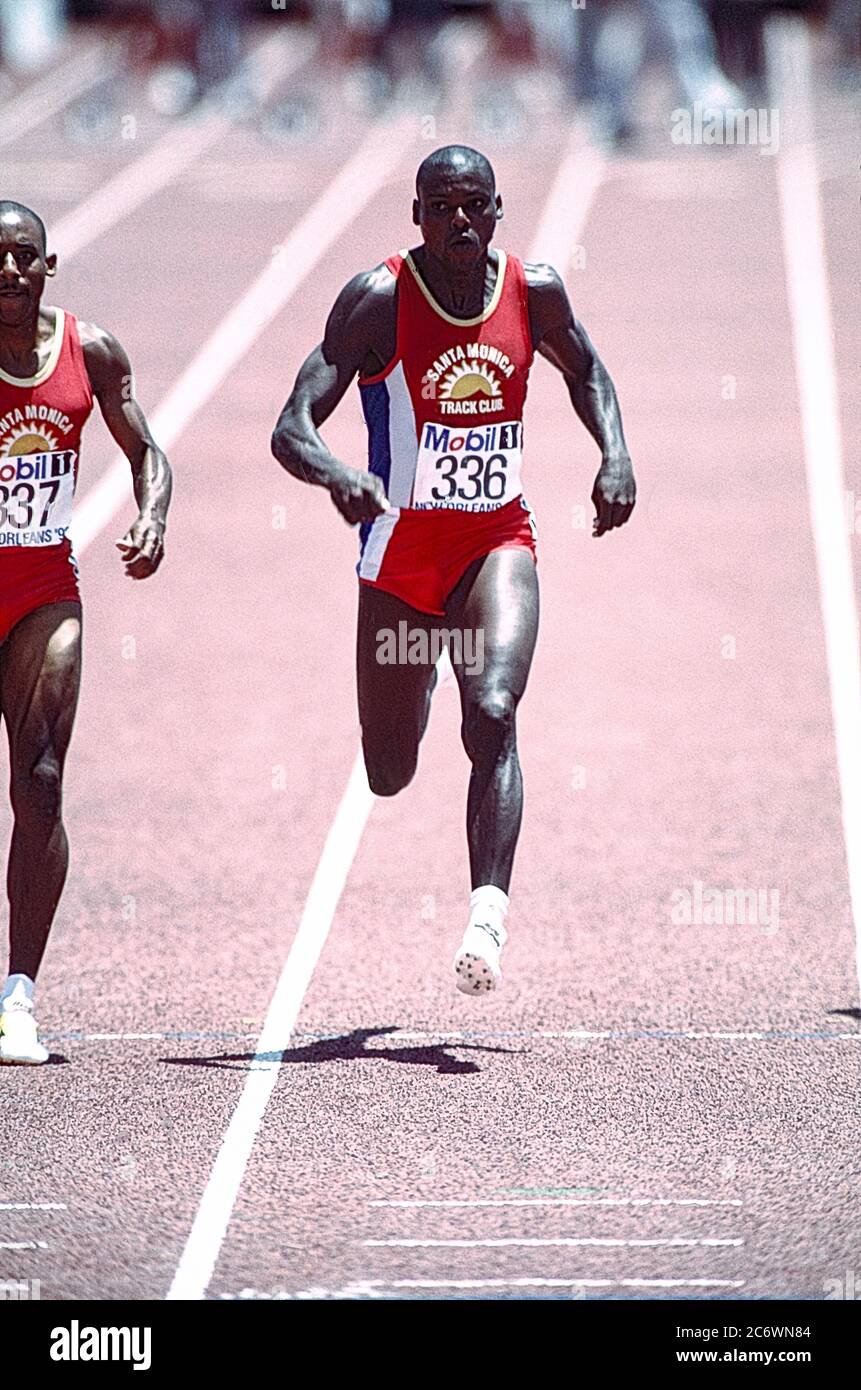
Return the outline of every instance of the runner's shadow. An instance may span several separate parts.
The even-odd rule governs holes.
[[[219,1054],[213,1057],[168,1057],[160,1059],[166,1064],[236,1069],[236,1064],[258,1061],[313,1064],[364,1059],[389,1061],[410,1065],[434,1066],[441,1074],[468,1075],[480,1072],[480,1067],[474,1062],[451,1055],[445,1048],[454,1046],[460,1051],[514,1054],[514,1049],[476,1044],[433,1044],[411,1047],[402,1046],[365,1048],[367,1040],[399,1031],[396,1025],[371,1029],[357,1029],[338,1037],[321,1039],[310,1044],[289,1048],[283,1053],[263,1053]]]

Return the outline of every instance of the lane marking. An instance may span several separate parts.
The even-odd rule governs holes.
[[[151,419],[153,434],[161,447],[168,450],[245,354],[348,226],[357,217],[393,170],[412,137],[412,124],[406,117],[374,127],[362,144],[290,232],[281,247],[212,332],[162,400]],[[77,506],[71,530],[76,554],[82,554],[131,495],[128,460],[119,451],[103,474]]]
[[[463,1290],[505,1288],[676,1288],[680,1287],[701,1288],[742,1288],[747,1281],[704,1278],[622,1279],[526,1277],[509,1278],[366,1280],[352,1282],[339,1289],[316,1287],[294,1293],[279,1290],[273,1293],[264,1293],[248,1288],[236,1293],[223,1293],[215,1296],[222,1301],[246,1300],[275,1301],[327,1298],[385,1297],[385,1290],[412,1289],[458,1289]]]
[[[655,1198],[523,1198],[519,1199],[407,1199],[399,1200],[375,1199],[368,1202],[371,1207],[404,1208],[542,1207],[578,1207],[601,1206],[624,1207],[684,1206],[689,1207],[743,1207],[743,1199],[711,1199],[695,1198],[683,1199]]]
[[[798,1042],[815,1041],[860,1041],[861,1032],[816,1032],[764,1031],[755,1033],[639,1031],[634,1032],[610,1031],[589,1032],[577,1030],[558,1033],[542,1031],[508,1032],[446,1032],[395,1033],[366,1042],[365,1049],[369,1056],[384,1051],[385,1042],[414,1042],[425,1044],[432,1040],[451,1046],[478,1044],[492,1040],[547,1040],[636,1041],[646,1040],[784,1041]],[[78,1031],[43,1033],[45,1042],[162,1041],[250,1041],[258,1039],[259,1031],[240,1032],[227,1030],[177,1030],[160,1032],[101,1032],[86,1034]],[[295,1045],[306,1046],[335,1040],[349,1034],[351,1029],[345,1028],[337,1032],[315,1033],[294,1032],[291,1039]]]
[[[569,269],[576,239],[581,235],[597,192],[606,175],[607,161],[601,151],[585,141],[583,131],[575,128],[543,210],[538,227],[533,237],[528,260],[545,261],[554,266],[564,279]]]
[[[386,1041],[404,1042],[408,1041],[423,1042],[433,1039],[453,1044],[492,1039],[527,1039],[609,1041],[667,1040],[764,1041],[861,1040],[861,1031],[845,1032],[817,1031],[810,1032],[769,1030],[754,1031],[658,1030],[562,1030],[558,1031],[538,1030],[519,1032],[464,1032],[404,1032],[398,1031],[379,1038],[368,1040],[367,1051],[384,1046]]]
[[[64,1210],[68,1209],[67,1204],[63,1203],[47,1202],[0,1202],[0,1210],[8,1211],[11,1210]]]
[[[282,34],[276,34],[259,45],[246,60],[238,73],[229,78],[188,116],[175,123],[147,150],[120,170],[53,225],[50,231],[51,249],[57,252],[62,262],[67,262],[81,250],[171,183],[234,126],[239,115],[230,102],[231,93],[239,93],[247,82],[253,84],[255,102],[267,96],[283,78],[287,77],[305,62],[311,50],[309,43],[296,43]]]
[[[644,1279],[634,1278],[612,1279],[578,1278],[564,1279],[533,1277],[519,1277],[504,1279],[466,1279],[456,1280],[408,1279],[391,1281],[377,1280],[364,1281],[359,1287],[376,1288],[463,1288],[526,1287],[716,1287],[737,1288],[745,1285],[746,1280],[726,1280],[706,1278],[678,1278]]]
[[[740,1247],[744,1245],[743,1239],[715,1237],[705,1238],[624,1238],[589,1237],[551,1237],[547,1238],[467,1238],[463,1239],[411,1238],[372,1239],[360,1242],[364,1247],[387,1248],[491,1248],[520,1247],[533,1248],[556,1247]]]
[[[773,101],[782,109],[784,132],[776,164],[785,266],[808,491],[827,659],[851,907],[855,930],[856,973],[861,982],[861,697],[861,665],[851,546],[845,518],[846,494],[827,262],[815,148],[811,85],[811,47],[805,20],[787,17],[768,21],[765,30],[768,79]]]
[[[251,1151],[310,980],[325,942],[374,800],[359,751],[327,839],[298,931],[272,998],[248,1078],[221,1145],[167,1298],[171,1300],[203,1299],[216,1264]],[[290,237],[278,257],[279,267],[266,269],[245,298],[253,305],[254,331],[248,338],[249,345],[262,323],[268,323],[287,296],[393,170],[407,144],[408,120],[399,139],[373,133]],[[156,437],[170,438],[166,425],[194,407],[195,388],[210,394],[214,388],[209,372],[224,374],[222,356],[236,352],[235,334],[242,333],[248,315],[243,301],[231,317],[239,322],[222,324],[180,381],[161,410]],[[123,460],[121,474],[115,464],[97,499],[99,514],[119,504],[112,499],[127,495],[127,462]],[[576,235],[567,216],[570,192],[562,189],[557,178],[550,199],[558,215],[569,223],[566,235]],[[578,199],[578,216],[584,218],[591,200]],[[207,358],[202,372],[198,365],[200,356]]]
[[[0,112],[0,147],[6,146],[54,116],[87,91],[113,76],[117,69],[122,45],[99,41],[74,60],[65,61],[9,100]]]
[[[329,931],[353,857],[373,803],[362,760],[358,757],[323,849],[302,917],[273,995],[248,1078],[223,1139],[167,1297],[171,1300],[203,1299],[220,1251],[250,1154],[310,980]]]

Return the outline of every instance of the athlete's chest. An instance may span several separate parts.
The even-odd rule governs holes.
[[[399,332],[400,354],[413,398],[421,414],[441,418],[470,416],[478,420],[503,419],[521,411],[533,355],[524,282],[509,263],[486,309],[471,320],[461,321],[434,302],[414,275],[409,282]]]
[[[81,350],[72,331],[65,332],[61,314],[58,328],[47,355],[43,355],[30,378],[9,374],[0,366],[0,457],[77,449],[81,430],[92,408],[92,393]]]

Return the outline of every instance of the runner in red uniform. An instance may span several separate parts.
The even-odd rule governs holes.
[[[391,796],[408,784],[416,769],[419,744],[426,725],[440,639],[448,646],[461,695],[463,742],[472,766],[466,815],[473,892],[467,929],[454,963],[458,987],[467,994],[487,993],[499,982],[512,863],[522,813],[522,785],[514,717],[529,674],[539,620],[534,525],[521,491],[522,420],[529,368],[536,350],[553,363],[564,376],[574,409],[601,449],[602,460],[592,493],[596,536],[626,523],[635,503],[635,485],[614,387],[582,326],[575,320],[561,279],[549,265],[528,265],[489,246],[503,208],[487,158],[467,147],[448,146],[429,155],[418,170],[412,220],[421,228],[423,244],[355,277],[337,297],[322,342],[307,359],[273,433],[272,450],[283,467],[300,480],[327,487],[341,516],[360,527],[358,647],[358,696],[364,758],[372,791]],[[332,456],[318,431],[358,374],[369,438],[369,472],[349,468]]]
[[[10,973],[0,992],[0,1062],[41,1063],[49,1054],[39,1041],[33,1012],[34,984],[67,872],[68,845],[61,814],[63,769],[77,702],[80,674],[81,610],[77,570],[68,532],[83,428],[95,398],[115,440],[130,459],[139,516],[118,546],[129,577],[142,580],[160,565],[171,480],[168,462],[152,440],[145,418],[131,391],[131,368],[125,352],[113,336],[59,308],[41,306],[45,279],[55,274],[56,256],[47,254],[44,224],[36,214],[18,203],[0,201],[0,713],[8,729],[14,823],[7,878],[10,909]]]

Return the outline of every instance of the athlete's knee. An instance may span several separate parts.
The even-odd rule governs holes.
[[[495,758],[513,741],[517,701],[512,691],[504,684],[484,685],[474,696],[467,698],[462,730],[464,746],[472,762],[479,762],[489,757]]]
[[[391,797],[403,790],[412,780],[417,768],[418,750],[398,754],[390,748],[376,750],[364,740],[363,745],[364,760],[370,789],[376,795],[382,797]]]
[[[16,768],[13,773],[11,785],[11,802],[16,821],[23,826],[35,829],[50,829],[60,821],[62,813],[62,774],[59,761],[52,752],[41,754],[34,762]]]

